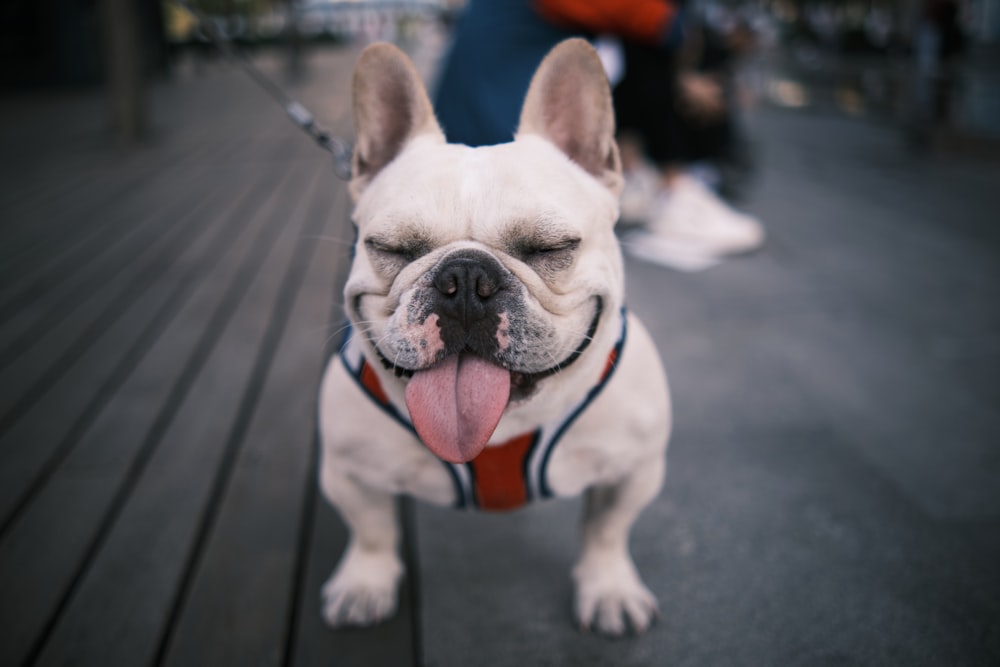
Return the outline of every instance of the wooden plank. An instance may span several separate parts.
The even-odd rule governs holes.
[[[27,248],[38,241],[33,238],[40,230],[31,222],[40,221],[43,225],[52,219],[44,211],[59,210],[67,200],[76,201],[90,193],[92,189],[94,173],[80,170],[72,170],[62,178],[41,183],[36,174],[23,173],[12,174],[0,191],[0,218],[8,222],[0,228],[0,276],[6,276],[12,261],[23,256]],[[4,118],[0,118],[0,127],[4,127]],[[77,233],[87,233],[78,226]]]
[[[193,254],[179,258],[178,271],[166,273],[161,280],[155,282],[147,297],[138,301],[61,376],[61,381],[41,396],[36,397],[23,413],[13,413],[13,419],[4,424],[5,431],[0,442],[0,517],[5,525],[10,513],[38,473],[43,470],[62,442],[83,427],[130,371],[134,363],[126,353],[138,343],[157,335],[159,328],[149,331],[137,342],[137,336],[163,309],[176,310],[178,297],[170,296],[189,294],[191,287],[188,282],[198,277],[199,263],[195,260],[206,242],[212,247],[224,247],[227,238],[239,225],[239,220],[232,220],[226,228],[213,223],[203,226],[208,235],[199,234],[197,244],[190,247]],[[212,221],[213,208],[205,212]],[[53,414],[61,415],[61,419],[52,419]]]
[[[274,223],[266,215],[254,216],[269,188],[251,182],[251,196],[242,199],[229,189],[221,189],[226,208],[219,212],[211,242],[195,249],[183,258],[200,282],[192,280],[179,294],[180,305],[191,296],[185,307],[158,331],[150,349],[119,387],[111,388],[113,395],[105,405],[96,406],[90,422],[73,428],[40,409],[4,439],[0,455],[0,492],[25,491],[54,457],[55,462],[35,487],[45,484],[0,543],[0,625],[8,629],[10,640],[0,643],[0,664],[19,663],[43,633],[104,529],[101,518],[114,511],[116,499],[149,438],[157,430],[188,365],[183,360],[195,358],[203,340],[218,334],[209,330],[227,300],[234,276],[257,259],[250,248]],[[89,386],[85,377],[72,382],[64,380],[60,387],[71,397],[86,398]],[[18,450],[22,460],[12,459]]]
[[[175,609],[177,623],[164,644],[164,665],[212,664],[216,665],[279,664],[284,653],[293,598],[300,522],[307,485],[316,484],[311,465],[316,425],[316,391],[325,359],[325,343],[331,308],[341,300],[335,290],[336,279],[346,263],[351,235],[347,229],[346,188],[339,186],[333,201],[330,187],[311,203],[310,221],[289,275],[289,289],[299,294],[277,302],[271,323],[280,326],[293,299],[295,304],[279,346],[275,344],[273,363],[228,477],[222,481],[219,509],[206,519],[206,541],[191,563],[189,584],[181,590]]]
[[[71,316],[81,317],[81,312],[97,312],[100,308],[89,305],[106,294],[110,285],[130,283],[129,271],[133,276],[156,251],[156,245],[179,232],[178,225],[163,221],[164,217],[182,222],[184,209],[192,204],[175,196],[178,191],[187,193],[193,189],[201,195],[190,194],[192,199],[204,200],[207,189],[204,171],[187,170],[184,174],[171,175],[143,188],[139,196],[119,203],[102,217],[110,221],[107,233],[95,236],[96,246],[74,265],[65,267],[61,272],[41,274],[35,281],[22,281],[25,286],[22,295],[23,304],[13,303],[0,328],[0,369],[4,369],[48,334],[78,331],[86,326],[72,321]],[[78,221],[81,226],[103,229],[102,224],[86,219]],[[58,349],[64,348],[66,344],[55,344]]]
[[[71,202],[49,201],[30,212],[28,220],[50,220],[54,223],[32,230],[37,237],[22,243],[23,247],[9,249],[5,255],[2,285],[0,289],[0,312],[6,316],[29,304],[47,289],[65,280],[102,250],[108,239],[118,233],[130,221],[117,219],[107,214],[117,209],[124,202],[140,201],[137,187],[147,175],[141,171],[120,173],[113,179],[94,177],[92,185]]]
[[[39,168],[19,170],[4,181],[5,187],[0,192],[0,211],[6,223],[0,231],[0,275],[5,275],[12,263],[21,260],[25,254],[43,248],[51,248],[53,242],[62,241],[53,231],[63,230],[62,236],[82,236],[90,232],[85,225],[79,225],[79,219],[67,214],[75,209],[79,214],[99,206],[113,193],[122,196],[140,181],[140,173],[124,174],[132,177],[107,181],[98,170],[77,169],[63,164],[45,164]]]
[[[191,195],[192,201],[175,201],[173,207],[145,206],[154,209],[136,226],[148,229],[146,234],[134,237],[113,257],[91,264],[72,278],[72,288],[63,291],[55,303],[24,310],[3,332],[12,334],[0,356],[0,435],[59,379],[95,343],[163,276],[175,270],[173,265],[188,246],[202,238],[207,229],[202,220],[202,210],[212,203],[208,196],[212,193],[203,191]],[[150,202],[163,201],[159,196]]]
[[[281,228],[277,239],[267,239],[263,255],[251,251],[252,267],[234,279],[234,287],[240,291],[215,343],[151,454],[137,474],[114,523],[75,590],[39,657],[39,665],[61,664],[69,660],[90,664],[142,665],[154,657],[203,512],[226,448],[227,438],[240,411],[242,390],[251,377],[253,363],[266,331],[282,275],[288,270],[305,217],[300,207],[305,197],[296,181],[291,187],[283,188],[272,208],[257,213],[277,220]]]
[[[268,160],[283,159],[289,154],[314,160],[319,151],[285,117],[283,111],[243,75],[226,66],[201,79],[193,79],[152,91],[163,126],[159,128],[154,149],[127,154],[99,153],[75,164],[57,158],[45,123],[34,119],[39,114],[26,111],[17,131],[39,134],[40,149],[49,148],[52,157],[39,157],[34,177],[26,182],[34,189],[44,182],[45,199],[34,208],[18,208],[17,217],[1,217],[5,222],[23,220],[31,238],[16,249],[0,241],[0,314],[5,314],[11,292],[20,293],[41,271],[50,276],[65,276],[76,263],[102,248],[101,239],[88,238],[84,247],[74,248],[71,259],[59,255],[82,236],[89,237],[109,220],[104,213],[118,209],[122,199],[133,197],[138,185],[143,185],[161,175],[194,167],[219,166],[248,166]],[[59,201],[50,194],[50,184],[77,177],[86,172],[88,186],[78,193],[80,198]],[[65,115],[72,115],[91,100],[67,100]],[[346,87],[346,77],[336,76],[334,82]],[[235,154],[222,160],[221,149]],[[30,303],[30,298],[22,297],[19,305]],[[262,140],[268,144],[266,152],[261,150]],[[10,232],[6,224],[0,232]],[[319,117],[327,117],[319,108]]]

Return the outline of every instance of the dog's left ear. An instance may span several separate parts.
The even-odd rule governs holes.
[[[353,87],[353,112],[357,136],[353,158],[350,192],[355,201],[374,176],[393,160],[411,139],[423,135],[442,143],[446,140],[436,120],[429,98],[417,72],[408,57],[399,48],[387,43],[379,43],[367,47],[360,56],[354,72]]]
[[[517,137],[528,134],[540,135],[553,143],[576,163],[598,179],[617,196],[621,191],[623,183],[621,163],[617,145],[614,138],[615,122],[610,88],[601,61],[592,46],[586,40],[576,38],[563,41],[551,50],[540,65],[532,80],[522,109]]]

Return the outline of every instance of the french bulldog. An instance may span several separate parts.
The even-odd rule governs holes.
[[[482,510],[507,510],[538,499],[585,494],[582,551],[573,569],[575,621],[583,628],[610,635],[645,631],[657,615],[657,601],[638,576],[628,549],[629,528],[662,487],[671,417],[667,384],[654,344],[641,323],[624,308],[623,260],[614,232],[622,179],[609,86],[597,54],[586,41],[571,38],[548,53],[532,79],[513,142],[478,148],[446,143],[416,69],[402,52],[388,44],[371,45],[360,55],[353,81],[353,110],[357,136],[350,189],[357,240],[343,298],[351,330],[341,351],[327,364],[320,392],[321,489],[350,529],[349,545],[322,592],[324,618],[331,626],[375,624],[394,613],[403,569],[394,495],[407,494],[427,502]]]

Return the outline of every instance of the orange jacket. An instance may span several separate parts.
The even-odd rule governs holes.
[[[664,0],[535,0],[535,7],[541,16],[558,26],[583,29],[596,34],[613,34],[630,40],[651,44],[663,43],[679,10],[678,6]]]

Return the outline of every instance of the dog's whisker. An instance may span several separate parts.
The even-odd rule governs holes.
[[[337,337],[348,329],[350,325],[345,325],[338,328],[327,335],[325,339],[325,343],[329,343]]]
[[[373,341],[373,343],[377,348],[381,349],[382,343],[389,339],[391,334],[387,332],[376,341]]]
[[[321,332],[325,334],[329,332],[335,325],[330,322],[312,327],[307,328],[306,331],[309,335],[310,334]],[[350,325],[344,324],[336,329],[336,331],[340,331]]]
[[[352,327],[351,322],[345,322],[344,324],[327,333],[325,331],[330,325],[326,325],[313,329],[308,333],[315,333],[320,331],[324,331],[326,337],[326,342],[328,342],[338,335]],[[365,332],[367,327],[371,327],[376,322],[370,321],[355,322],[353,326],[360,331]]]

